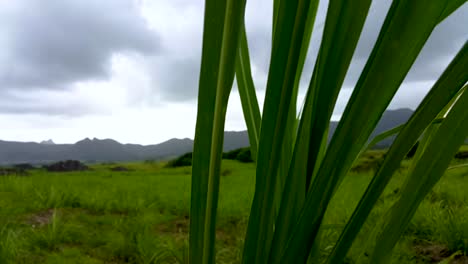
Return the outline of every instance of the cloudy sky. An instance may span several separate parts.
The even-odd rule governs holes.
[[[203,0],[0,0],[0,140],[39,141],[51,138],[58,143],[73,143],[86,137],[113,138],[124,143],[153,144],[175,137],[193,137],[196,117],[196,99],[202,40]],[[410,72],[390,108],[410,107],[414,109],[454,55],[468,38],[468,4],[466,4],[437,27],[415,63],[417,69]],[[263,99],[269,60],[271,32],[271,0],[248,0],[246,14],[246,22],[251,53],[253,73],[259,99]],[[369,15],[334,114],[335,120],[339,117],[374,43],[391,1],[374,1]],[[326,3],[321,3],[301,86],[306,87],[311,74],[326,11]],[[226,126],[226,130],[245,130],[238,92],[234,90],[231,96]]]

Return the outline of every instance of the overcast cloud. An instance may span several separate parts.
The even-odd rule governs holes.
[[[74,142],[86,136],[110,137],[124,142],[155,143],[174,137],[192,137],[194,129],[198,80],[202,44],[203,0],[174,0],[170,1],[138,0],[0,0],[0,121],[2,128],[0,139],[13,140],[39,140],[50,138],[64,142]],[[391,108],[416,107],[430,87],[463,44],[468,38],[468,3],[436,28],[392,103]],[[261,102],[266,84],[271,42],[271,1],[263,0],[247,1],[246,22],[251,55],[253,75]],[[345,82],[345,88],[340,95],[333,117],[338,118],[369,55],[391,1],[374,1]],[[326,11],[326,2],[321,2],[301,85],[302,94],[310,79],[323,28]],[[235,91],[231,97],[226,129],[240,130],[245,128],[238,95]]]

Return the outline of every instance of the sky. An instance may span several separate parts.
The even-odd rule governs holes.
[[[194,138],[198,87],[202,41],[204,0],[0,0],[0,140],[19,141],[39,141],[50,139],[57,143],[73,143],[85,138],[112,138],[123,143],[154,144],[173,138]],[[415,108],[450,61],[468,38],[468,4],[464,4],[461,8],[437,26],[393,100],[389,108]],[[270,53],[272,0],[248,0],[246,10],[246,25],[251,57],[253,75],[260,104],[264,97]],[[332,118],[339,118],[374,44],[391,1],[375,0],[372,5]],[[308,56],[301,81],[300,101],[309,82],[323,29],[327,3],[322,1],[319,8]],[[230,97],[226,122],[226,130],[244,130],[245,126],[238,92],[235,86]]]

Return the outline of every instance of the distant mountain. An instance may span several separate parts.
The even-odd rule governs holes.
[[[372,131],[371,138],[372,138],[386,131],[404,123],[408,121],[411,116],[413,112],[411,109],[404,108],[404,109],[389,110],[385,111],[380,121],[373,132]],[[384,148],[389,146],[394,140],[395,136],[393,136],[380,142],[375,146],[378,148]],[[331,122],[330,126],[329,141],[335,131],[338,124],[338,122]]]
[[[40,142],[40,144],[47,145],[55,145],[54,141],[51,140],[53,139],[48,139],[50,140],[45,140]]]
[[[177,156],[193,150],[193,140],[187,138],[183,139],[171,139],[165,142],[153,145],[123,144],[111,139],[105,139],[101,140],[96,138],[92,139],[87,138],[72,144],[55,144],[51,141],[44,141],[40,143],[30,142],[16,142],[0,141],[0,165],[26,163],[42,164],[62,160],[70,159],[79,160],[87,162],[130,161],[154,159],[159,160]],[[242,147],[249,146],[248,137],[246,130],[241,132],[225,132],[225,143],[224,150],[227,151]]]
[[[39,164],[68,159],[74,159],[89,162],[130,161],[146,160],[151,159],[161,160],[180,155],[184,153],[192,151],[193,145],[193,140],[187,138],[183,139],[171,139],[165,142],[153,145],[123,144],[111,139],[91,139],[87,138],[73,144],[54,144],[52,140],[44,141],[40,143],[28,142],[16,142],[0,141],[0,164],[34,163]],[[403,123],[407,121],[413,112],[409,109],[399,109],[385,112],[380,122],[372,134],[374,136]],[[242,131],[225,132],[224,139],[224,151],[228,151],[249,145],[248,135],[246,131]],[[330,129],[330,139],[337,126],[337,122],[331,122]],[[393,139],[389,139],[377,145],[379,147],[384,147],[389,145]]]

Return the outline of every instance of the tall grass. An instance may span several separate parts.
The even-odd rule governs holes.
[[[193,158],[190,235],[190,263],[215,263],[215,233],[224,124],[227,104],[235,72],[238,81],[243,110],[256,163],[256,178],[255,193],[244,243],[243,263],[297,263],[316,262],[318,252],[314,249],[320,244],[324,218],[332,198],[357,157],[367,146],[370,136],[435,27],[465,2],[464,0],[397,0],[392,3],[371,54],[358,80],[331,141],[327,144],[329,123],[371,4],[370,0],[345,1],[329,0],[323,35],[301,115],[296,119],[297,90],[312,32],[318,0],[274,1],[272,49],[263,111],[260,113],[250,69],[248,43],[243,22],[245,1],[225,0],[206,0],[198,110]],[[388,263],[393,248],[414,214],[419,204],[445,171],[453,155],[466,138],[468,129],[468,93],[465,85],[468,80],[468,45],[466,43],[428,93],[408,122],[396,131],[398,135],[331,251],[325,263],[342,263],[380,196],[411,147],[422,138],[399,198],[377,228],[382,229],[370,258],[372,263]]]
[[[4,225],[6,226],[0,226],[0,263],[4,263],[6,264],[13,263],[13,261],[18,254],[17,246],[18,242],[17,239],[17,234],[11,230],[8,229],[8,225]]]

